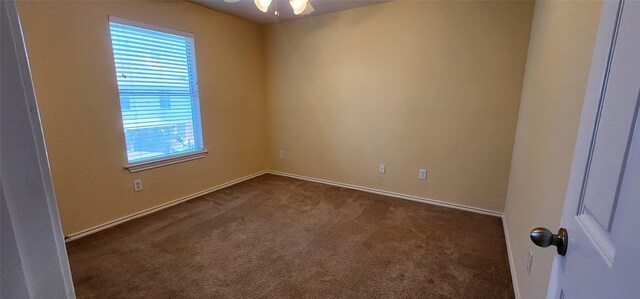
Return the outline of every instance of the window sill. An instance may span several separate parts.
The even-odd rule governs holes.
[[[173,156],[140,162],[139,162],[126,165],[123,167],[131,173],[133,173],[151,169],[165,166],[178,163],[204,158],[208,152],[205,150],[194,152]]]

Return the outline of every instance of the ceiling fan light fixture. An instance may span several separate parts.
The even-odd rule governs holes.
[[[254,0],[254,2],[257,8],[261,10],[263,12],[267,12],[272,1],[273,0]]]
[[[293,9],[295,15],[299,15],[300,14],[305,10],[307,6],[308,0],[289,0],[290,4]]]

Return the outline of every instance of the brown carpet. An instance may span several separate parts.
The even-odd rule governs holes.
[[[79,298],[514,298],[502,226],[500,218],[488,216],[273,175],[264,175],[69,243],[68,250],[76,292]]]

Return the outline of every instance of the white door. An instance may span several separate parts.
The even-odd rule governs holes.
[[[640,1],[605,1],[603,8],[591,72],[583,110],[569,184],[561,224],[568,232],[569,238],[566,255],[555,257],[548,298],[640,298],[640,125],[638,121],[638,108],[640,104]],[[555,232],[559,228],[548,228]]]

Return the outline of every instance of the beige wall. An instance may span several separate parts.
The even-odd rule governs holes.
[[[268,26],[266,30],[267,91],[269,134],[269,156],[271,168],[280,171],[418,196],[501,212],[504,206],[533,9],[533,2],[511,1],[500,2],[416,1],[396,1]],[[418,168],[428,168],[427,182],[417,180]],[[378,175],[378,163],[386,163],[387,174]],[[287,152],[284,160],[277,159],[279,149]]]
[[[545,298],[554,250],[538,248],[528,239],[531,228],[542,226],[553,230],[559,227],[577,133],[580,114],[582,108],[594,46],[601,5],[600,1],[537,1],[535,9],[533,23],[512,163],[509,189],[505,211],[506,225],[509,231],[508,241],[511,246],[518,286],[522,298]],[[525,266],[530,248],[534,254],[531,276],[527,274]]]
[[[265,169],[267,165],[264,154],[266,141],[265,124],[263,33],[260,26],[186,2],[101,2],[57,1],[53,2],[25,1],[18,4],[48,151],[64,233],[71,234]],[[204,144],[209,153],[206,158],[132,174],[122,168],[127,162],[107,19],[110,14],[120,17],[194,33],[197,59]],[[143,178],[144,192],[133,193],[132,182],[135,178]]]

